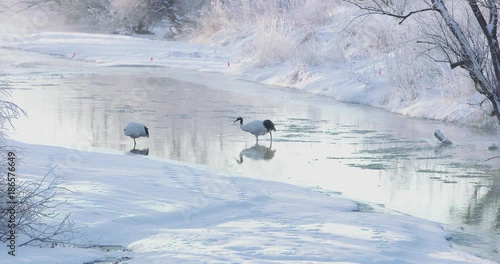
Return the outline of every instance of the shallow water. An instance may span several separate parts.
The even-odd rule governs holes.
[[[230,175],[242,175],[265,180],[276,181],[340,192],[345,196],[442,223],[455,234],[454,240],[491,259],[498,259],[500,255],[500,158],[485,162],[489,157],[500,156],[500,151],[489,151],[488,146],[499,141],[498,136],[483,131],[427,120],[413,119],[358,105],[338,103],[331,99],[291,90],[269,87],[238,80],[232,76],[152,67],[96,67],[86,63],[38,57],[36,60],[9,60],[2,74],[13,88],[12,99],[28,112],[29,117],[14,121],[16,130],[8,133],[10,138],[29,143],[61,146],[83,150],[140,154],[206,165],[227,171]],[[271,145],[268,135],[260,137],[259,145],[255,145],[255,137],[243,131],[233,121],[240,115],[246,120],[270,118],[278,128]],[[150,128],[150,138],[137,138],[137,147],[133,150],[133,141],[122,134],[126,121],[141,121]],[[442,147],[432,134],[435,129],[440,129],[455,144]]]

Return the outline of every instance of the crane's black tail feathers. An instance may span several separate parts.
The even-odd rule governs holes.
[[[147,127],[145,125],[144,128],[146,133],[146,137],[149,137],[149,131]]]
[[[269,131],[276,131],[274,123],[270,120],[264,120],[263,124],[267,130],[267,131],[271,132]]]

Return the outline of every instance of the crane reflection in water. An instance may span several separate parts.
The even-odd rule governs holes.
[[[264,146],[256,143],[254,146],[242,150],[239,155],[239,159],[236,159],[236,160],[238,164],[242,164],[244,159],[244,157],[249,158],[253,160],[270,160],[274,157],[276,150],[277,149],[272,149],[272,142],[269,147]]]

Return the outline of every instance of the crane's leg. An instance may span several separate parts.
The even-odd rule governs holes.
[[[256,134],[255,138],[256,136],[256,144],[258,144],[258,136]]]
[[[270,138],[272,144],[272,132],[268,132],[270,133]]]
[[[135,138],[133,138],[134,142],[134,148],[133,146],[134,150],[136,146],[136,142]]]

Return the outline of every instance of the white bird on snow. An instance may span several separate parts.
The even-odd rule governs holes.
[[[134,148],[135,150],[136,143],[135,139],[139,137],[149,137],[149,133],[148,128],[144,125],[140,123],[134,122],[128,122],[125,126],[124,130],[124,134],[127,136],[131,137],[134,141]]]
[[[270,120],[254,120],[245,124],[243,124],[243,119],[242,117],[238,117],[233,123],[240,121],[240,128],[244,131],[248,132],[252,134],[256,137],[256,142],[258,142],[258,136],[263,135],[267,134],[265,133],[270,133],[270,138],[272,143],[272,132],[270,131],[276,131],[274,123]]]

